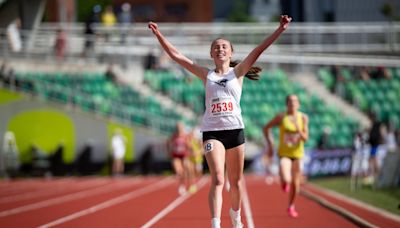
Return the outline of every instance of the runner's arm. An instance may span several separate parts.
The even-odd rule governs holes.
[[[236,66],[235,67],[235,74],[239,77],[244,76],[249,70],[253,65],[262,53],[263,52],[275,41],[288,26],[292,18],[286,15],[281,15],[280,23],[279,27],[275,30],[275,32],[268,37],[260,44],[249,53],[247,57]]]
[[[268,152],[267,150],[269,157],[272,157],[273,155],[274,141],[272,135],[270,131],[271,128],[277,126],[281,123],[283,116],[283,114],[279,114],[276,116],[263,127],[263,133],[268,145],[267,144]]]
[[[162,47],[171,58],[173,60],[180,65],[201,79],[201,80],[206,81],[207,74],[209,70],[196,64],[190,59],[185,56],[175,47],[165,38],[158,28],[157,24],[153,22],[149,22],[148,26],[156,37]]]

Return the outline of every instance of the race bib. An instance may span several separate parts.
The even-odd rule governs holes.
[[[210,110],[211,112],[211,116],[215,117],[224,116],[228,116],[233,115],[234,111],[233,99],[230,97],[223,97],[221,98],[216,98],[212,99]]]
[[[300,140],[299,141],[300,137],[299,133],[295,133],[285,132],[284,137],[284,144],[285,144],[289,147],[293,147],[298,145]]]

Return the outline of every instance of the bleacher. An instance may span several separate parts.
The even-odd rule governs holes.
[[[95,113],[105,117],[111,117],[125,123],[129,123],[148,127],[168,134],[175,130],[176,121],[184,121],[190,123],[193,121],[187,119],[178,113],[173,109],[165,107],[157,101],[152,96],[145,96],[136,91],[129,85],[118,84],[107,79],[104,73],[84,73],[80,74],[52,73],[31,72],[29,73],[17,73],[16,77],[19,82],[19,87],[26,92],[31,92],[46,101],[54,101],[75,107],[85,112]]]
[[[365,80],[360,78],[357,71],[351,71],[348,67],[341,68],[339,73],[343,78],[343,82],[338,82],[339,84],[335,84],[335,75],[326,67],[324,68],[320,68],[317,73],[319,78],[327,88],[333,90],[335,86],[339,86],[343,87],[343,91],[336,94],[356,106],[362,111],[367,114],[372,111],[377,114],[378,119],[385,122],[392,122],[398,128],[400,128],[400,103],[398,102],[400,99],[400,68],[392,68],[388,69],[391,76],[391,78],[371,79]]]

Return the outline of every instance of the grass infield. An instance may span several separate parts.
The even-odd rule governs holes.
[[[400,188],[398,187],[378,189],[373,189],[371,185],[363,185],[355,191],[351,191],[350,184],[350,177],[333,177],[331,178],[325,178],[310,180],[310,182],[315,184],[321,187],[329,189],[344,195],[358,200],[376,207],[386,210],[395,214],[400,215]]]

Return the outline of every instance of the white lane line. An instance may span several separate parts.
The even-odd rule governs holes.
[[[140,196],[151,192],[156,191],[172,183],[172,178],[169,177],[157,182],[147,186],[120,196],[111,199],[83,210],[77,212],[64,217],[58,219],[46,224],[39,226],[39,228],[46,228],[55,226],[78,218],[87,215],[91,214],[103,209],[122,203]]]
[[[73,180],[71,179],[73,178],[65,178],[61,179],[48,180],[44,179],[36,179],[24,180],[23,182],[11,181],[6,185],[8,186],[0,186],[0,193],[1,195],[6,194],[21,194],[17,191],[25,190],[24,191],[30,190],[28,191],[33,191],[42,188],[43,186],[47,186],[50,182],[56,183],[60,183]],[[7,196],[11,196],[13,195],[9,195]]]
[[[246,182],[244,177],[243,179],[243,198],[242,197],[244,211],[245,213],[247,223],[247,227],[249,228],[253,228],[255,227],[251,210],[250,203],[248,196],[246,185]]]
[[[46,200],[36,203],[30,204],[15,208],[7,210],[0,212],[0,218],[25,212],[37,209],[39,209],[59,204],[64,203],[68,201],[76,200],[79,199],[113,190],[116,188],[116,185],[112,185],[108,184],[106,185],[98,186],[78,192]],[[117,188],[125,186],[125,184],[124,184],[118,187]],[[132,182],[128,184],[135,183],[133,182]]]
[[[182,203],[193,195],[188,193],[181,196],[176,199],[165,208],[156,215],[149,221],[143,225],[142,224],[142,228],[146,228],[150,227],[156,223],[162,218],[177,207]],[[198,187],[198,191],[204,186],[207,181],[207,179],[206,177],[202,177],[198,183],[197,185]]]
[[[78,182],[70,180],[62,183],[58,182],[55,182],[54,185],[48,186],[44,186],[43,189],[40,189],[36,191],[30,192],[21,193],[16,195],[3,197],[0,198],[0,204],[4,203],[8,203],[18,201],[30,199],[42,196],[50,195],[58,193],[61,193],[67,190],[81,190],[90,187],[98,186],[103,184],[107,181],[103,180],[96,180],[88,182]]]
[[[34,185],[39,181],[35,179],[26,179],[24,180],[3,180],[0,182],[0,186],[1,190],[0,193],[3,193],[4,190],[13,190],[18,189],[25,188],[31,185]]]

